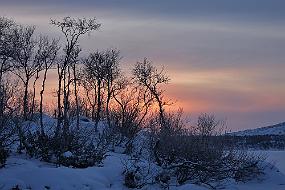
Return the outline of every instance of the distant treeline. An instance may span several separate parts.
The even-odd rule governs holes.
[[[284,150],[285,148],[285,135],[264,135],[246,136],[232,136],[228,135],[223,137],[226,139],[228,145],[233,145],[241,149],[255,149],[266,150],[273,149]]]

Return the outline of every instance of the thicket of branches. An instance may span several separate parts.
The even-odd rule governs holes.
[[[125,148],[125,152],[137,158],[143,151],[147,151],[148,159],[162,170],[152,178],[166,185],[174,175],[180,184],[188,180],[193,182],[210,184],[213,180],[220,180],[230,177],[238,180],[242,180],[262,172],[260,165],[261,159],[228,147],[225,142],[217,137],[222,134],[216,130],[222,125],[213,116],[205,114],[200,116],[195,127],[188,128],[182,118],[182,112],[174,113],[166,113],[166,107],[172,103],[165,97],[162,87],[170,81],[163,69],[159,70],[147,58],[135,64],[130,77],[123,73],[120,66],[121,56],[120,51],[115,49],[97,50],[84,57],[79,43],[82,37],[98,30],[101,25],[95,18],[87,19],[77,19],[66,17],[61,20],[51,20],[51,26],[58,28],[63,37],[59,39],[54,39],[47,36],[36,35],[34,26],[26,26],[20,25],[9,19],[1,17],[0,22],[0,167],[4,165],[12,144],[19,151],[46,161],[76,167],[86,167],[100,164],[109,150],[113,150],[118,145]],[[54,107],[52,116],[47,116],[45,111],[46,97],[46,83],[50,72],[57,74],[56,103]],[[142,180],[138,183],[136,173],[140,168],[135,164],[136,170],[126,169],[126,185],[132,187],[139,187],[143,184]]]

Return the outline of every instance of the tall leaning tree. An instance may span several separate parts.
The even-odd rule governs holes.
[[[39,42],[39,47],[37,57],[38,62],[41,62],[42,64],[43,76],[40,94],[40,120],[41,132],[43,136],[44,134],[43,114],[43,97],[45,90],[46,83],[48,71],[55,65],[57,59],[57,55],[60,48],[58,44],[59,42],[58,40],[54,39],[49,39],[49,38],[45,36],[41,36]]]
[[[80,50],[79,45],[79,41],[80,37],[91,32],[100,29],[101,24],[97,23],[96,18],[87,19],[85,18],[79,18],[77,19],[69,17],[65,17],[60,21],[55,20],[51,20],[51,24],[59,28],[63,35],[65,39],[64,54],[62,61],[57,63],[58,76],[57,107],[57,115],[58,119],[57,126],[58,130],[60,128],[63,120],[63,132],[67,133],[69,129],[69,120],[68,116],[69,106],[69,89],[70,81],[68,81],[70,78],[72,67],[79,54]],[[77,87],[76,72],[74,70],[73,74],[75,78],[74,82],[75,90]],[[61,109],[62,105],[61,104],[62,99],[61,96],[63,90],[63,114]],[[77,125],[79,125],[79,113],[77,110]],[[75,93],[76,99],[76,104],[78,104],[77,90]]]

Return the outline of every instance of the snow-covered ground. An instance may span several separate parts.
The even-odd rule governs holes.
[[[280,171],[281,172],[284,174],[285,174],[285,151],[252,151],[257,153],[265,154],[265,156],[269,156],[268,157],[267,161],[274,164]],[[284,189],[285,190],[285,186]]]
[[[122,189],[122,168],[121,161],[125,155],[113,154],[105,159],[104,167],[92,167],[84,169],[76,169],[65,167],[57,167],[51,164],[41,162],[36,160],[28,159],[22,156],[16,155],[10,157],[5,168],[0,170],[0,190],[9,190],[17,185],[24,189],[43,190],[41,189],[62,190],[78,190],[109,189]]]
[[[22,155],[13,155],[9,157],[6,168],[0,169],[0,190],[9,190],[17,185],[22,189],[31,190],[45,190],[49,189],[54,190],[94,190],[115,189],[120,190],[127,189],[123,184],[123,180],[124,160],[126,160],[127,155],[116,153],[110,153],[104,162],[104,167],[92,167],[85,169],[76,169],[64,167],[57,167],[54,165],[38,161],[34,159],[30,159]],[[220,188],[234,190],[268,190],[272,189],[277,190],[285,190],[285,151],[264,151],[261,153],[265,153],[269,156],[268,160],[275,163],[278,169],[266,169],[266,175],[261,177],[261,179],[245,183],[225,182]],[[191,184],[187,184],[179,187],[173,186],[169,189],[186,190],[190,189],[193,190],[205,190],[209,188]],[[148,186],[143,189],[161,189],[157,186]]]

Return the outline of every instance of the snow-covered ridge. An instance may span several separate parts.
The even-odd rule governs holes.
[[[231,133],[231,135],[240,136],[246,136],[263,135],[285,135],[285,122],[274,125],[265,127],[264,127],[253,129],[246,130],[237,132]]]

